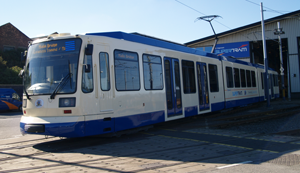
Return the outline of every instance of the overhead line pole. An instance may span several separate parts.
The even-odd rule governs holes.
[[[277,22],[277,24],[278,28],[276,29],[275,30],[274,34],[277,35],[278,35],[279,48],[280,54],[280,70],[282,89],[282,95],[284,101],[285,99],[285,89],[284,74],[283,60],[282,53],[282,47],[281,36],[279,35],[284,34],[284,30],[283,32],[281,27],[280,29],[280,22]]]
[[[270,105],[269,88],[269,83],[268,66],[268,61],[267,56],[266,43],[265,36],[264,19],[263,10],[263,6],[262,1],[260,5],[261,9],[261,20],[262,34],[263,46],[264,62],[265,73],[264,76],[264,80],[265,86],[264,84],[265,95],[267,99],[267,107],[271,106]]]

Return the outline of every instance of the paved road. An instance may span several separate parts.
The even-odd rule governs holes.
[[[20,137],[21,135],[19,126],[21,115],[22,117],[22,112],[0,112],[0,140],[4,139]]]
[[[124,135],[119,138],[109,138],[93,137],[70,139],[62,139],[55,137],[51,137],[45,140],[44,136],[30,135],[19,137],[19,121],[21,116],[21,112],[11,112],[7,113],[0,113],[0,173],[9,172],[105,172],[114,172],[123,173],[127,172],[146,173],[197,173],[201,172],[220,173],[249,173],[255,172],[262,173],[266,172],[283,173],[287,172],[292,173],[297,173],[300,169],[300,137],[283,136],[271,134],[253,133],[245,131],[222,129],[210,129],[197,127],[190,122],[172,123],[171,122],[158,125],[149,130],[129,135]]]

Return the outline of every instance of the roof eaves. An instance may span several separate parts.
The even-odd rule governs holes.
[[[241,31],[245,29],[249,29],[249,28],[261,25],[261,21],[260,21],[258,22],[257,22],[247,25],[237,28],[230,30],[217,34],[219,37],[222,36],[239,31]],[[300,14],[300,10],[299,10],[286,14],[282,15],[272,18],[265,20],[265,23],[269,23],[278,20],[283,19],[287,17],[292,16],[299,14]],[[195,43],[199,43],[199,42],[215,38],[215,36],[213,35],[206,37],[189,42],[183,44],[187,46],[190,45],[191,45]]]

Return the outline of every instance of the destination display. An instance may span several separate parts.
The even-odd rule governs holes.
[[[54,41],[43,43],[41,43],[37,45],[36,44],[33,53],[33,54],[58,53],[69,51],[75,51],[76,49],[76,42],[78,41],[74,40],[70,41],[71,40],[57,40],[59,41]]]
[[[136,53],[124,51],[118,50],[116,50],[115,53],[115,58],[118,59],[129,60],[133,60],[137,61],[138,59],[138,57]]]

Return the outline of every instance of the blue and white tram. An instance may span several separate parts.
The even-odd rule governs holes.
[[[73,36],[65,34],[59,34],[51,35],[46,38],[34,41],[29,47],[26,64],[23,75],[24,84],[23,107],[23,115],[20,122],[20,126],[22,134],[36,134],[65,137],[79,137],[111,133],[153,124],[244,105],[265,100],[261,82],[262,67],[260,66],[230,58],[221,57],[173,43],[137,34],[129,34],[121,32],[111,32],[109,33],[91,33]],[[270,70],[271,81],[270,98],[279,97],[277,74],[274,70]]]

